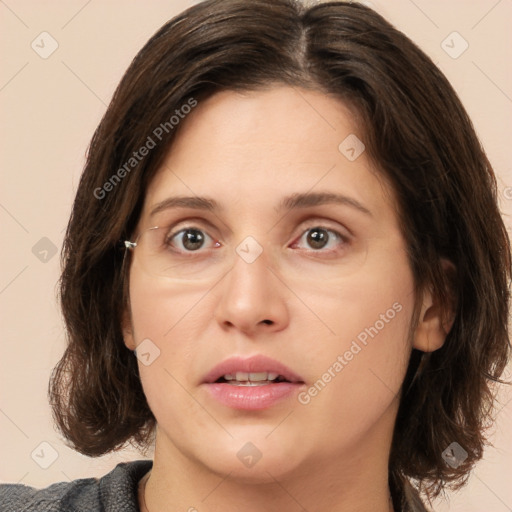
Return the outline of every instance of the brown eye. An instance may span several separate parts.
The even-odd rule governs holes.
[[[329,236],[327,230],[317,227],[309,230],[309,234],[307,236],[307,241],[310,246],[315,249],[321,249],[327,244],[329,240]]]
[[[169,235],[167,240],[167,244],[175,247],[178,251],[185,252],[193,252],[202,248],[205,243],[206,239],[211,237],[203,231],[196,228],[184,228],[177,232]]]
[[[309,248],[313,252],[329,253],[334,252],[339,248],[349,243],[348,237],[342,235],[337,231],[320,226],[313,226],[315,227],[308,228],[294,245],[298,246],[303,240],[302,245],[307,245],[306,250]]]
[[[187,229],[183,230],[183,234],[181,237],[181,241],[184,247],[188,250],[193,251],[199,249],[203,245],[204,241],[204,237],[201,231],[193,229]]]

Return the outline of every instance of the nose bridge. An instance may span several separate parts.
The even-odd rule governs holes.
[[[258,295],[266,295],[266,291],[269,286],[273,287],[271,270],[267,267],[273,267],[271,252],[268,243],[260,243],[253,235],[246,236],[236,247],[235,252],[234,261],[230,278],[230,288],[234,291],[239,290],[240,292],[249,294],[248,299],[256,300]],[[262,236],[257,237],[261,240]]]
[[[220,290],[221,295],[217,308],[217,317],[220,322],[234,325],[245,331],[250,331],[257,328],[258,324],[270,324],[280,327],[287,317],[286,304],[279,281],[271,269],[274,267],[272,255],[272,251],[257,240],[255,236],[247,236],[236,246],[233,265]]]

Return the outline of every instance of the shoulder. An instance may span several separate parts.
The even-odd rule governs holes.
[[[112,471],[105,475],[101,479],[91,478],[78,479],[70,482],[59,482],[42,489],[38,489],[21,484],[0,484],[0,509],[4,512],[110,512],[121,510],[128,512],[137,512],[137,484],[142,477],[152,466],[152,460],[139,460],[131,462],[118,464]]]

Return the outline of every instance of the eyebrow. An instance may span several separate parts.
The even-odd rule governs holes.
[[[297,193],[283,198],[275,210],[278,213],[285,211],[322,205],[327,204],[339,204],[351,207],[369,216],[373,216],[372,212],[355,199],[344,195],[328,192],[309,192],[305,193]],[[194,196],[177,196],[175,197],[170,197],[155,205],[150,214],[151,217],[162,211],[174,208],[188,208],[200,210],[205,210],[214,212],[223,210],[222,206],[213,198]]]

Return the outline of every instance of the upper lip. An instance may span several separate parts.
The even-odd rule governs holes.
[[[237,372],[243,372],[252,373],[263,372],[276,373],[291,382],[302,383],[304,382],[302,378],[282,363],[278,361],[263,355],[256,355],[248,358],[238,357],[231,357],[218,364],[209,371],[203,379],[203,383],[212,383],[227,374],[234,374]]]

